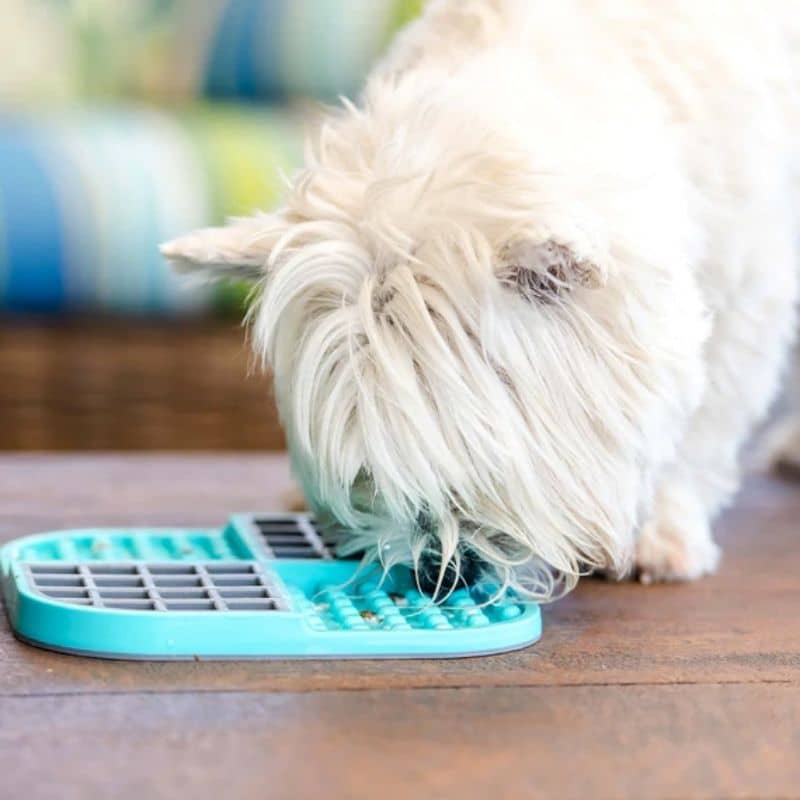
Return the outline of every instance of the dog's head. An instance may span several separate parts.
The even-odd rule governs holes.
[[[276,394],[298,479],[316,513],[355,531],[346,547],[363,548],[387,566],[402,561],[416,566],[422,582],[447,593],[457,576],[484,570],[493,580],[544,599],[572,586],[580,573],[593,567],[624,571],[631,552],[634,530],[647,504],[655,471],[670,455],[697,393],[701,311],[693,289],[607,235],[601,216],[594,218],[548,176],[530,172],[525,158],[494,138],[476,139],[456,123],[445,132],[379,115],[353,109],[325,128],[280,211],[193,233],[164,247],[165,255],[179,266],[257,280],[257,299],[251,317],[256,347],[274,372]]]

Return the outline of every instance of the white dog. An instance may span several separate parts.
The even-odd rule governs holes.
[[[163,247],[165,255],[181,268],[257,279],[260,299],[252,315],[256,347],[271,367],[296,474],[314,511],[353,530],[350,549],[363,548],[385,564],[411,563],[428,589],[451,589],[456,575],[471,578],[476,568],[534,598],[550,598],[574,586],[580,574],[595,568],[623,576],[635,567],[644,580],[692,579],[714,570],[719,558],[709,524],[737,486],[739,447],[769,406],[792,338],[800,236],[800,18],[794,0],[432,0],[370,77],[359,106],[347,104],[322,125],[281,210],[188,235]]]

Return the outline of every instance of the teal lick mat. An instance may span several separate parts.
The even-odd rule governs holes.
[[[300,514],[236,514],[223,529],[103,529],[60,531],[26,537],[10,542],[0,550],[0,584],[11,625],[19,638],[44,648],[105,658],[136,659],[461,657],[513,650],[533,643],[542,635],[539,606],[519,603],[511,595],[495,601],[487,589],[478,586],[459,589],[438,605],[417,590],[410,570],[396,567],[385,577],[377,567],[364,568],[358,560],[337,560],[309,516]]]

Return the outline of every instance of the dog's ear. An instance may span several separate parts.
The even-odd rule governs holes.
[[[200,273],[211,279],[257,282],[265,276],[267,263],[272,249],[287,229],[287,223],[280,214],[260,214],[252,217],[233,219],[226,226],[199,229],[161,245],[160,251],[177,271]]]
[[[595,289],[604,286],[607,280],[607,269],[596,259],[580,254],[571,246],[552,239],[542,241],[524,240],[516,241],[504,247],[501,253],[498,277],[503,285],[529,301],[551,302],[580,287]]]

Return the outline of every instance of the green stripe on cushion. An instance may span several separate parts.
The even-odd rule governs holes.
[[[282,187],[280,172],[289,172],[301,162],[301,125],[290,116],[264,113],[236,107],[222,109],[203,107],[183,116],[183,122],[201,155],[209,181],[212,204],[211,223],[221,224],[230,216],[243,215],[273,207],[279,198]],[[225,315],[240,315],[249,287],[236,284],[223,284],[214,288],[214,307]]]
[[[253,111],[235,106],[221,108],[202,107],[181,115],[181,120],[198,151],[210,183],[213,222],[221,222],[231,215],[240,215],[272,206],[278,198],[281,188],[279,170],[290,169],[298,164],[301,127],[282,115]]]
[[[424,4],[425,0],[399,0],[396,4],[392,21],[393,33],[420,15]]]

